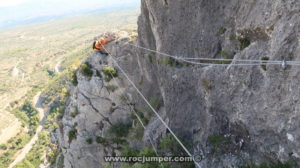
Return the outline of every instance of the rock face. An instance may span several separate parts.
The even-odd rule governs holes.
[[[194,65],[180,66],[161,62],[163,56],[138,49],[130,45],[129,39],[123,38],[111,44],[109,49],[146,97],[150,100],[154,98],[158,100],[158,109],[160,114],[176,134],[190,143],[190,152],[194,154],[200,154],[203,158],[200,164],[205,168],[239,167],[248,163],[259,163],[273,161],[279,161],[284,162],[292,160],[300,163],[300,68],[296,65],[288,65],[285,69],[278,65],[235,66],[234,63],[204,66]],[[296,61],[300,60],[300,0],[229,0],[225,1],[213,0],[142,0],[142,8],[138,23],[139,27],[137,45],[162,52],[183,57],[225,58],[262,60],[260,59]],[[121,73],[118,77],[120,88],[113,93],[109,93],[105,88],[105,82],[99,77],[93,76],[90,81],[78,73],[79,85],[71,92],[71,101],[63,122],[63,130],[60,130],[60,141],[65,159],[64,163],[65,167],[100,167],[104,166],[103,156],[118,154],[117,146],[111,147],[87,144],[86,138],[99,136],[106,133],[113,122],[131,122],[129,106],[121,102],[119,94],[127,94],[133,104],[145,104],[129,84]],[[144,134],[143,141],[135,146],[142,146],[147,145],[150,132],[155,143],[168,132],[156,118],[152,116]],[[94,55],[87,60],[95,70],[101,71],[100,56]],[[75,123],[78,134],[76,141],[68,142],[68,131],[73,128]],[[79,113],[75,118],[69,117],[74,108],[78,108]],[[117,110],[111,114],[112,102],[116,104]],[[111,58],[103,58],[111,65]]]
[[[131,108],[128,103],[133,101],[128,82],[123,77],[113,78],[108,81],[102,71],[104,67],[113,67],[111,58],[105,55],[95,52],[86,59],[84,63],[89,65],[93,75],[91,76],[84,75],[80,69],[76,74],[78,84],[71,89],[69,101],[60,128],[55,131],[52,135],[53,140],[57,141],[62,151],[61,155],[57,161],[56,167],[79,168],[87,167],[90,168],[101,168],[107,165],[104,160],[104,156],[109,156],[120,155],[120,145],[118,141],[122,140],[112,135],[111,130],[112,126],[120,124],[136,126],[137,124],[133,122]],[[129,42],[130,39],[128,33],[124,32],[119,34],[122,36],[126,36],[112,43],[106,48],[114,54],[120,52],[120,53],[132,55],[131,51],[123,44]],[[124,58],[128,61],[122,61],[123,66],[134,61],[131,59]],[[143,146],[143,142],[135,142],[134,145]],[[131,72],[130,68],[124,68]]]
[[[242,164],[246,162],[262,162],[269,159],[284,161],[300,159],[300,116],[299,107],[300,91],[298,86],[300,74],[298,66],[288,66],[285,70],[280,65],[254,66],[211,66],[173,67],[163,66],[155,64],[147,70],[152,78],[160,82],[164,82],[163,86],[159,86],[165,109],[165,115],[169,120],[169,124],[176,133],[189,137],[193,144],[193,152],[199,152],[204,154],[203,167],[227,167]],[[227,1],[183,0],[174,1],[166,0],[155,1],[149,0],[142,0],[142,13],[139,19],[139,44],[158,51],[178,56],[191,57],[218,58],[227,54],[232,55],[234,59],[254,59],[287,60],[296,61],[300,59],[300,47],[299,43],[300,35],[300,1],[296,0],[281,1],[277,0],[255,0],[245,1],[231,0]],[[230,142],[224,150],[216,155],[222,155],[214,160],[216,153],[211,152],[209,137],[217,133],[229,136]],[[243,46],[247,40],[251,45]],[[163,56],[156,55],[157,60]],[[150,53],[140,52],[146,55]]]

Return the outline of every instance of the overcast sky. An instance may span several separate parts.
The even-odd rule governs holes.
[[[0,28],[13,23],[22,22],[29,20],[46,16],[53,16],[70,14],[74,13],[86,12],[90,10],[99,9],[107,9],[120,8],[124,9],[135,6],[138,7],[140,3],[140,0],[0,0]]]

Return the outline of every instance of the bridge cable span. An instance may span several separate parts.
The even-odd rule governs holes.
[[[203,65],[207,66],[211,65],[218,66],[245,66],[264,65],[280,65],[283,67],[287,66],[288,65],[300,65],[300,61],[284,61],[286,60],[280,61],[265,60],[261,60],[241,59],[233,59],[213,58],[201,58],[176,56],[161,52],[143,47],[136,45],[128,43],[128,45],[141,49],[151,52],[156,53],[162,56],[171,58],[188,63],[194,64],[197,65]],[[232,61],[232,64],[225,64],[207,63],[195,62],[195,60],[202,61]],[[248,62],[246,63],[240,63],[242,62]]]

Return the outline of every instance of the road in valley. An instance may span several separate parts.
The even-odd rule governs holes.
[[[15,166],[25,158],[28,153],[32,148],[35,143],[37,142],[38,138],[38,134],[42,131],[44,123],[46,117],[46,113],[44,109],[42,107],[42,103],[40,99],[39,100],[41,92],[39,92],[34,96],[33,100],[33,104],[38,111],[40,119],[40,123],[36,130],[36,132],[35,134],[30,141],[30,142],[27,143],[17,156],[13,163],[10,164],[9,168],[13,168]]]

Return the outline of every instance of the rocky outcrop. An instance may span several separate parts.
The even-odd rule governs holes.
[[[300,48],[299,44],[300,34],[300,2],[296,0],[249,0],[245,1],[233,0],[225,1],[209,0],[179,0],[175,1],[165,0],[142,0],[142,8],[138,24],[139,25],[137,42],[132,42],[127,38],[123,38],[110,44],[109,50],[149,100],[156,98],[158,111],[174,132],[183,140],[189,143],[191,153],[201,155],[203,159],[200,163],[204,168],[238,167],[250,163],[258,163],[274,161],[286,162],[292,160],[300,163],[300,116],[298,103],[300,99],[298,83],[300,69],[296,66],[288,66],[284,69],[279,65],[255,66],[234,66],[234,61],[226,66],[211,66],[175,65],[161,62],[162,56],[138,49],[127,43],[132,43],[165,53],[186,57],[249,59],[259,60],[263,59],[296,61],[300,59]],[[85,143],[88,138],[104,137],[109,134],[110,126],[119,122],[132,123],[130,108],[127,103],[122,102],[120,95],[126,94],[130,99],[131,104],[143,105],[144,103],[121,73],[117,79],[119,87],[115,92],[109,92],[104,86],[111,85],[96,75],[96,70],[101,71],[103,61],[112,64],[111,58],[95,54],[86,60],[93,66],[94,76],[89,79],[78,73],[78,86],[74,88],[71,94],[71,100],[63,120],[63,128],[59,130],[61,144],[65,158],[65,167],[100,167],[104,166],[103,156],[116,154],[120,152],[117,145],[104,146],[95,142],[91,144]],[[149,133],[155,143],[168,132],[156,118],[149,115],[150,120],[141,142],[137,143],[132,141],[131,145],[140,148],[148,144]],[[76,127],[77,138],[70,142],[68,133]],[[77,116],[71,117],[76,108],[80,112]]]
[[[112,127],[121,123],[125,125],[128,124],[131,126],[135,127],[136,123],[133,123],[131,107],[128,103],[132,99],[130,93],[126,90],[130,89],[127,82],[121,77],[117,77],[107,80],[105,75],[102,71],[104,67],[113,67],[112,62],[108,56],[95,52],[84,61],[84,64],[88,64],[92,74],[91,76],[86,76],[80,69],[76,74],[77,86],[71,88],[70,96],[60,128],[55,131],[52,135],[53,141],[57,141],[62,151],[61,156],[59,158],[63,156],[63,167],[80,168],[84,167],[95,168],[103,167],[107,165],[104,160],[104,156],[109,156],[120,155],[120,146],[118,137],[116,137],[110,132]],[[119,34],[122,38],[119,40],[111,43],[107,48],[109,50],[116,54],[118,49],[116,46],[129,42],[130,39],[128,33],[124,32]],[[125,53],[126,48],[122,47],[119,52]],[[127,61],[125,61],[121,64],[131,63],[131,58]]]

